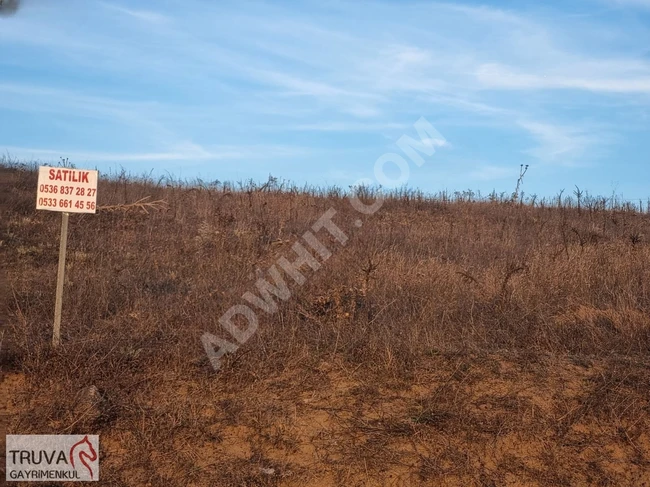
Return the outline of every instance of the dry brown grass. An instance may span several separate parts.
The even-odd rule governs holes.
[[[1,331],[0,425],[11,433],[100,433],[103,485],[201,486],[468,485],[650,485],[650,354],[650,246],[642,235],[650,235],[650,217],[627,208],[605,209],[596,200],[582,201],[582,209],[437,197],[428,199],[416,194],[395,195],[358,231],[353,224],[358,216],[339,190],[301,191],[271,183],[262,188],[204,185],[188,188],[174,181],[101,180],[98,204],[111,207],[142,201],[165,201],[166,206],[149,211],[99,211],[97,215],[71,216],[61,348],[50,348],[60,215],[34,211],[35,173],[27,167],[0,168],[1,242],[4,320]],[[253,286],[257,270],[265,271],[281,254],[291,258],[291,245],[331,206],[338,210],[334,220],[351,238],[345,249],[328,242],[335,255],[300,288],[271,317],[260,314],[260,331],[234,354],[226,357],[220,373],[212,371],[199,340],[205,330],[225,337],[216,320]],[[98,391],[88,402],[91,385]]]

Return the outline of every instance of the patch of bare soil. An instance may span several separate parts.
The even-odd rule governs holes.
[[[0,477],[4,482],[6,463],[6,435],[9,434],[9,424],[19,415],[19,404],[24,404],[25,379],[24,374],[18,373],[3,373],[0,369]]]
[[[177,485],[350,486],[393,486],[442,485],[451,486],[650,485],[650,443],[647,414],[648,397],[637,396],[629,389],[631,376],[643,372],[644,367],[626,364],[625,375],[617,376],[621,363],[575,363],[570,359],[547,359],[527,364],[516,357],[453,355],[432,357],[410,380],[365,375],[336,362],[321,362],[314,368],[292,369],[233,390],[167,377],[165,388],[153,389],[144,402],[132,404],[131,420],[118,420],[101,432],[102,476],[108,485]],[[6,422],[15,419],[20,408],[37,407],[38,401],[25,395],[25,378],[19,374],[6,374],[0,386],[0,413]]]

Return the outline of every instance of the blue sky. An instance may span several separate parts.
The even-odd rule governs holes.
[[[0,151],[15,157],[51,163],[63,156],[82,168],[116,169],[219,180],[265,179],[269,174],[296,182],[347,187],[361,177],[372,177],[374,162],[381,154],[396,150],[396,142],[404,133],[415,137],[414,122],[424,116],[448,141],[421,168],[413,167],[409,185],[429,191],[470,189],[513,191],[520,164],[530,164],[523,190],[547,196],[577,185],[595,194],[617,193],[631,199],[650,197],[650,0],[599,0],[536,2],[520,1],[443,3],[418,1],[283,1],[269,2],[188,0],[128,1],[70,0],[23,0],[20,10],[13,16],[0,16]]]

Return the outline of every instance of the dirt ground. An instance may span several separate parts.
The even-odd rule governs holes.
[[[296,364],[277,376],[252,381],[246,387],[221,391],[216,383],[213,388],[168,377],[164,390],[153,390],[141,408],[141,425],[118,421],[101,432],[102,483],[109,485],[176,485],[186,481],[188,486],[227,485],[312,486],[396,486],[429,485],[464,486],[607,485],[650,486],[650,440],[647,417],[647,398],[631,397],[629,380],[647,368],[647,364],[603,363],[536,358],[531,364],[521,357],[448,355],[433,356],[407,383],[400,379],[366,377],[338,363],[322,362],[314,369]],[[34,397],[39,385],[21,373],[5,372],[0,383],[0,415],[3,431],[20,429],[16,421],[22,408],[43,407],[43,398]],[[158,414],[175,411],[173,438],[141,445],[145,430],[156,427]],[[623,365],[629,373],[619,381],[613,374]],[[639,409],[635,425],[628,420],[630,409]],[[58,430],[64,425],[50,424]]]

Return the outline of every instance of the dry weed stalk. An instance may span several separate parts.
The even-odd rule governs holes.
[[[99,205],[98,210],[107,211],[117,211],[128,212],[132,210],[139,210],[148,214],[150,210],[164,210],[168,208],[168,204],[165,200],[147,201],[151,196],[146,196],[132,203],[112,205],[100,206]]]

